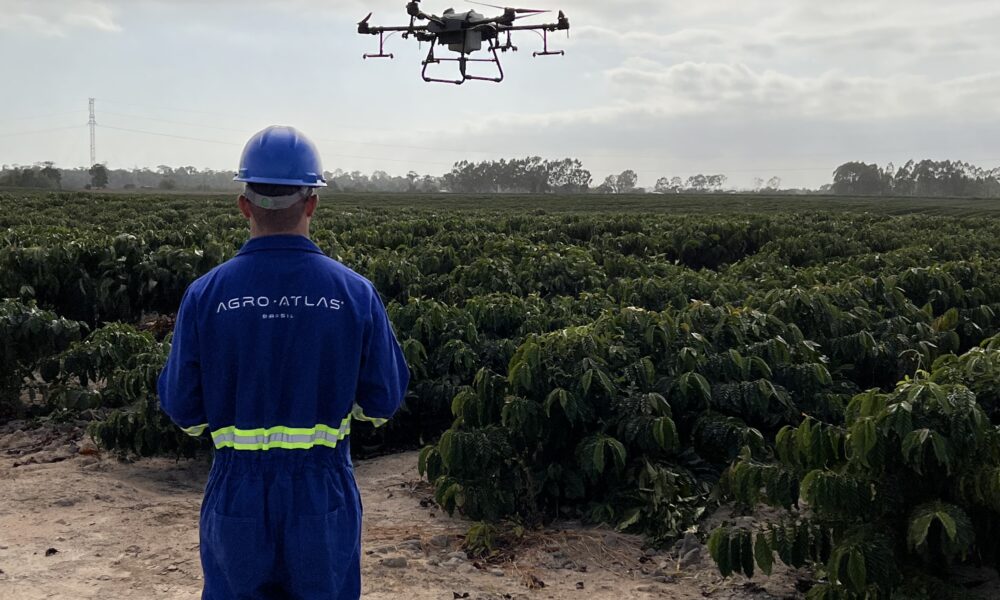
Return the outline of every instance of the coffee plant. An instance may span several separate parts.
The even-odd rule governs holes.
[[[996,338],[961,356],[949,355],[937,360],[932,371],[919,371],[887,394],[875,389],[856,395],[846,407],[843,423],[829,423],[808,417],[796,426],[785,426],[776,436],[772,455],[761,461],[748,446],[723,476],[720,487],[730,498],[747,507],[765,502],[788,511],[787,521],[754,529],[723,526],[713,532],[708,547],[724,575],[737,571],[753,577],[755,563],[762,572],[770,573],[776,552],[781,561],[794,567],[813,566],[824,580],[810,591],[809,598],[889,598],[907,581],[946,573],[949,566],[972,560],[995,567],[1000,565],[1000,546],[995,535],[1000,519],[1000,432],[980,405],[973,390],[961,382],[984,361],[994,360]]]
[[[506,546],[503,522],[521,527],[566,517],[610,524],[661,543],[702,527],[704,517],[722,501],[746,511],[763,502],[779,507],[784,517],[752,527],[732,522],[710,533],[709,547],[723,574],[769,572],[776,562],[816,570],[813,598],[941,597],[952,564],[996,564],[997,427],[1000,416],[1000,300],[1000,224],[983,216],[988,204],[852,200],[630,198],[610,208],[604,199],[324,196],[311,236],[325,252],[373,281],[382,295],[413,374],[405,408],[382,430],[356,426],[351,446],[362,453],[421,447],[419,465],[444,509],[481,521],[470,540],[477,553]],[[230,198],[0,193],[0,368],[0,418],[24,415],[21,397],[40,396],[32,411],[71,410],[94,419],[91,431],[101,445],[124,454],[189,456],[212,449],[210,442],[182,435],[159,410],[154,383],[169,348],[170,317],[189,283],[236,253],[249,235]],[[904,214],[929,207],[939,214]]]
[[[54,313],[40,309],[32,303],[26,304],[17,301],[5,300],[0,302],[0,420],[23,415],[25,408],[20,397],[25,390],[34,395],[37,387],[25,384],[30,381],[34,383],[36,370],[45,366],[43,361],[62,350],[78,339],[86,329],[81,323],[57,317]]]

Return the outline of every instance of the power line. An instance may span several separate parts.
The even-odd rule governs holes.
[[[74,130],[86,127],[86,125],[75,125],[71,126],[39,130],[27,131],[4,133],[0,134],[0,138],[28,135],[33,135],[70,130]]]
[[[137,129],[119,127],[101,124],[97,127],[113,130],[153,136],[215,144],[234,146],[243,146],[243,144],[210,139],[176,135]],[[425,164],[452,166],[452,164],[448,163],[427,161],[365,156],[334,153],[324,153],[324,155],[363,160],[369,160],[402,163]]]
[[[0,123],[17,122],[50,118],[72,115],[80,115],[86,111],[81,110],[70,111],[62,112],[31,116],[20,117],[4,119],[0,120]]]
[[[185,136],[136,129],[119,127],[102,124],[98,127],[113,130],[141,134],[176,139],[216,144],[235,146],[243,146],[241,144],[230,142]]]
[[[241,116],[246,116],[232,113],[224,113],[193,109],[179,108],[144,106],[104,98],[100,98],[102,102],[123,106],[129,106],[135,108],[142,108],[148,110],[155,110],[171,112],[181,112],[203,114],[213,116],[222,116],[226,117]]]
[[[222,131],[235,132],[243,134],[248,132],[244,129],[239,129],[192,123],[176,121],[167,119],[140,116],[107,111],[102,111],[102,115],[108,115],[139,120],[159,122],[168,124],[195,127]]]
[[[240,133],[249,136],[248,130],[199,124],[152,117],[147,117],[107,111],[102,111],[102,114],[132,119],[159,122],[168,124],[186,126]],[[341,144],[383,147],[397,149],[408,149],[426,151],[442,151],[441,147],[434,147],[384,143],[343,139],[318,138],[312,137],[313,141],[335,144]],[[496,152],[485,150],[454,149],[450,151],[459,154],[496,154]]]
[[[141,105],[103,98],[99,98],[102,102],[146,110],[172,112],[179,112],[200,114],[230,118],[236,117],[240,118],[251,119],[256,118],[249,115],[227,112],[226,113],[185,108],[172,107],[162,107]],[[361,127],[341,124],[337,127],[348,129],[363,131],[386,131],[395,133],[398,130],[373,127],[369,126]],[[428,130],[418,130],[410,129],[411,132],[431,132]]]
[[[502,155],[501,151],[435,147],[328,138],[312,138],[318,142],[328,144],[368,146],[403,150],[455,154]],[[628,161],[632,164],[646,165],[646,169],[663,169],[686,173],[700,172],[698,168],[664,168],[664,163],[676,163],[677,159],[651,155],[575,154],[575,158],[586,159]],[[735,169],[715,167],[707,170],[731,174],[755,174],[768,173],[772,174],[832,172],[833,167],[828,166],[778,168],[770,167],[760,167]],[[130,119],[143,120],[181,126],[194,127],[249,135],[249,130],[186,122],[160,118],[105,111],[104,114]],[[130,128],[100,125],[105,128],[147,135],[207,143],[240,146],[238,143]],[[113,100],[102,99],[103,102],[149,110],[157,110],[229,117],[240,115],[185,108],[150,107]],[[388,162],[452,166],[451,162],[400,159],[344,154],[324,153],[335,157]],[[347,129],[370,130],[380,130],[376,128],[357,128],[348,126]],[[806,156],[819,157],[819,154],[799,154],[800,158]],[[979,159],[991,161],[996,159]],[[841,159],[831,159],[835,162]]]
[[[500,151],[433,147],[404,144],[381,143],[377,142],[313,137],[313,141],[334,144],[343,144],[440,153],[444,152],[461,155],[475,154],[496,156],[504,153]],[[160,118],[104,111],[102,114],[140,120],[238,133],[245,135],[251,134],[248,130],[178,121]],[[575,158],[584,159],[613,160],[622,160],[634,163],[659,163],[665,160],[655,156],[600,154],[575,154]],[[715,168],[710,170],[732,173],[755,173],[770,172],[774,173],[811,172],[825,172],[833,170],[828,166],[816,167],[784,168],[721,169]],[[417,161],[355,156],[341,154],[340,157],[382,160],[389,162],[409,162],[452,166],[452,163],[425,161]],[[163,108],[157,110],[168,110],[215,115],[222,115],[219,113],[187,109],[169,109]],[[137,105],[123,103],[115,101],[108,102],[142,108]],[[687,169],[692,172],[698,171]]]

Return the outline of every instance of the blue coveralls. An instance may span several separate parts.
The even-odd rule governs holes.
[[[200,548],[204,577],[203,600],[260,599],[356,599],[360,597],[360,535],[362,507],[350,460],[348,439],[352,418],[383,424],[402,403],[410,375],[378,294],[370,282],[327,256],[308,238],[291,234],[252,238],[235,257],[195,281],[185,294],[178,313],[170,356],[157,385],[162,408],[177,425],[193,436],[210,431],[216,450],[200,515]]]

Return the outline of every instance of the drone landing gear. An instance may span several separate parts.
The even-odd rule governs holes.
[[[364,54],[363,59],[374,58],[383,58],[394,59],[394,55],[391,53],[384,53],[384,42],[390,37],[396,33],[394,32],[389,34],[387,37],[384,32],[379,32],[379,50],[377,54]]]
[[[532,57],[545,56],[552,56],[556,55],[563,56],[565,55],[565,51],[550,51],[548,45],[547,35],[548,31],[543,29],[542,33],[543,41],[543,52],[534,52]]]
[[[489,48],[494,58],[480,59],[469,58],[464,54],[459,58],[435,58],[434,51],[437,40],[433,40],[427,57],[423,62],[423,70],[422,75],[425,82],[447,83],[460,85],[469,80],[487,81],[498,83],[502,82],[504,78],[504,72],[497,52],[498,48],[495,44]],[[444,62],[457,62],[462,79],[444,79],[428,76],[429,65],[438,64]],[[498,76],[492,77],[468,74],[467,69],[469,63],[491,63],[496,65]]]

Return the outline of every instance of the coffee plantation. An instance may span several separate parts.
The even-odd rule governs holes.
[[[422,447],[418,465],[443,509],[475,520],[475,546],[484,553],[508,526],[521,529],[560,518],[576,518],[646,535],[651,544],[667,544],[689,530],[702,535],[723,575],[769,573],[777,562],[814,570],[810,599],[940,597],[947,592],[951,566],[1000,564],[1000,243],[997,208],[985,201],[677,197],[568,198],[333,195],[323,198],[312,238],[326,252],[373,281],[382,295],[413,374],[405,408],[381,430],[355,426],[352,449],[359,454]],[[187,438],[159,411],[154,384],[169,349],[172,316],[189,282],[236,253],[249,234],[230,197],[48,194],[0,192],[0,418],[44,418],[69,413],[92,420],[91,432],[101,446],[120,454],[192,456],[212,451],[207,439]],[[708,531],[704,519],[723,503],[748,513],[765,503],[780,516],[748,526],[743,519]]]

